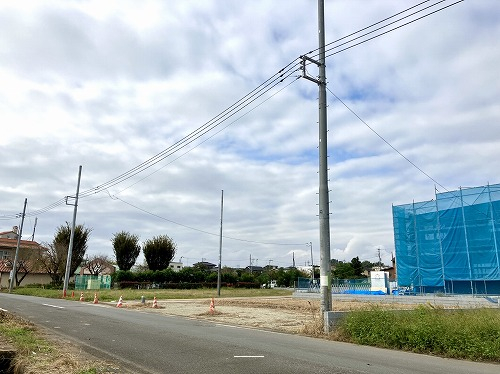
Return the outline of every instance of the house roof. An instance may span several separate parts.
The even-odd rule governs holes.
[[[192,265],[195,266],[203,266],[209,268],[217,267],[218,266],[214,264],[209,262],[203,261],[201,262],[199,262]]]
[[[254,265],[252,266],[248,266],[245,268],[246,270],[259,271],[263,271],[264,268],[261,266]]]
[[[17,246],[17,239],[1,238],[0,239],[0,248],[7,249],[15,249]],[[41,247],[40,246],[40,244],[34,241],[22,240],[20,240],[20,247],[25,248],[29,248],[33,249]]]
[[[12,269],[11,262],[8,260],[0,260],[0,273],[9,273]],[[35,274],[46,274],[47,272],[41,269],[33,270],[33,263],[27,261],[26,265],[28,269],[29,272]],[[21,270],[18,272],[23,273],[25,272]]]

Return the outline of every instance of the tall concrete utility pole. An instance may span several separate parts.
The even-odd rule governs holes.
[[[13,288],[13,285],[15,281],[16,277],[17,264],[19,255],[20,244],[23,228],[24,221],[27,202],[27,198],[25,198],[23,211],[22,216],[20,229],[18,233],[16,249],[14,260],[12,268],[12,275],[9,286],[9,293],[11,293]]]
[[[307,56],[300,56],[302,60],[302,65],[303,77],[316,83],[319,88],[319,212],[320,246],[320,289],[321,297],[320,308],[323,315],[332,309],[331,286],[330,245],[329,200],[328,174],[327,121],[326,75],[325,56],[325,33],[324,10],[324,0],[318,0],[318,28],[319,44],[318,55],[319,59],[317,61]],[[319,74],[318,79],[310,77],[306,74],[306,62],[310,62],[316,64],[319,69]],[[327,325],[324,329],[328,329]]]
[[[331,311],[332,307],[331,302],[331,279],[330,248],[329,197],[328,174],[328,166],[327,159],[328,155],[327,144],[327,111],[326,82],[325,47],[324,0],[318,0],[318,15],[319,57],[319,157],[319,212],[320,234],[320,273],[321,295],[321,308],[322,312]]]
[[[80,165],[79,167],[78,180],[75,199],[73,217],[71,232],[70,237],[70,241],[68,250],[66,268],[63,289],[63,297],[66,297],[69,281],[71,264],[71,260],[73,247],[75,228],[77,211],[79,194],[82,166]],[[68,205],[72,205],[66,202]]]

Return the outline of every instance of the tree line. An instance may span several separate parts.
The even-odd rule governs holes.
[[[87,269],[90,274],[99,275],[104,268],[116,263],[120,270],[113,275],[114,281],[136,283],[146,282],[153,283],[203,283],[207,284],[217,282],[217,273],[201,267],[185,268],[178,272],[168,269],[169,264],[175,256],[177,249],[176,243],[167,235],[159,235],[145,241],[140,245],[138,236],[125,231],[115,233],[111,239],[115,260],[103,255],[86,256],[88,242],[92,229],[78,224],[75,228],[72,255],[70,267],[70,274],[74,274],[79,266]],[[51,278],[53,285],[61,285],[66,269],[67,255],[70,241],[71,227],[67,221],[65,224],[57,227],[52,242],[43,244],[38,252],[28,251],[18,261],[15,281],[18,286],[29,272],[36,270],[45,271]],[[226,284],[244,283],[267,284],[272,280],[276,280],[279,287],[292,287],[298,277],[311,277],[308,273],[292,268],[286,269],[282,268],[276,269],[270,268],[265,271],[257,273],[248,273],[241,269],[233,269],[224,267],[221,272],[221,281]],[[375,265],[367,261],[361,262],[357,256],[349,262],[342,262],[332,258],[332,277],[341,279],[364,278],[364,270],[369,270]],[[142,250],[148,270],[136,272],[130,272]]]
[[[70,264],[70,274],[74,274],[79,266],[88,269],[91,274],[98,275],[105,266],[112,266],[112,263],[116,263],[120,269],[126,271],[130,270],[135,263],[141,251],[143,252],[148,269],[154,271],[166,269],[176,253],[176,243],[166,235],[159,235],[145,241],[141,246],[139,242],[139,237],[124,231],[114,234],[111,240],[115,257],[114,261],[103,255],[86,256],[90,235],[93,230],[82,225],[76,225],[73,240],[72,254]],[[52,284],[56,286],[62,284],[66,269],[67,258],[71,234],[71,226],[67,221],[65,224],[57,227],[52,241],[48,243],[42,243],[38,250],[23,250],[16,265],[16,286],[19,286],[26,276],[32,271],[44,271],[50,276]],[[12,260],[10,265],[14,266]]]
[[[212,287],[216,286],[218,279],[218,272],[199,264],[191,267],[185,267],[178,271],[168,268],[161,270],[148,270],[136,272],[130,271],[117,271],[112,276],[113,282],[122,288],[133,287],[183,288],[189,288]],[[258,288],[269,284],[271,280],[275,280],[278,287],[294,287],[295,283],[299,277],[309,278],[310,275],[296,268],[268,268],[262,271],[249,273],[246,269],[236,269],[224,266],[221,270],[221,286],[235,287]]]

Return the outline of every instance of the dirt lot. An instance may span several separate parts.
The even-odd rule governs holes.
[[[208,320],[223,324],[244,326],[290,333],[304,333],[305,329],[321,323],[319,310],[320,304],[319,300],[307,300],[288,297],[267,297],[265,298],[226,298],[214,299],[214,311],[210,310],[211,299],[179,300],[157,300],[158,308],[153,308],[153,304],[150,300],[143,304],[136,302],[124,302],[123,307],[168,315],[183,316],[183,317]],[[415,305],[396,304],[372,304],[364,302],[344,301],[334,301],[333,310],[346,311],[369,307],[373,305],[386,306],[392,309],[399,308],[406,309],[415,307]]]

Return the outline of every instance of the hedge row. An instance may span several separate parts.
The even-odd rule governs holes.
[[[123,289],[125,288],[148,289],[189,289],[212,288],[216,288],[218,283],[209,282],[191,283],[185,282],[173,283],[169,282],[163,283],[139,282],[133,281],[123,281],[121,282],[117,282],[119,288]],[[260,288],[260,284],[257,282],[241,282],[231,283],[221,282],[221,287],[248,288]]]

